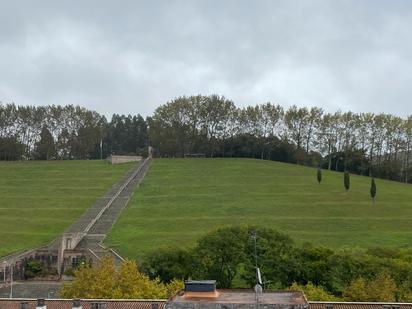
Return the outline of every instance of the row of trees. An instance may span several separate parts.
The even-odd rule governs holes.
[[[312,165],[320,165],[325,168],[342,171],[347,170],[360,174],[377,176],[404,181],[411,181],[412,117],[406,119],[388,114],[384,114],[341,112],[327,113],[317,106],[311,108],[292,106],[286,109],[279,105],[268,103],[240,108],[236,107],[234,103],[224,97],[215,95],[207,96],[180,97],[157,108],[153,116],[149,120],[151,145],[156,148],[160,156],[180,156],[196,153],[203,153],[207,156],[246,156]]]
[[[97,159],[113,153],[134,153],[145,154],[147,146],[147,125],[145,119],[141,116],[120,115],[114,114],[110,122],[103,116],[96,112],[77,106],[70,105],[64,106],[18,106],[14,104],[0,105],[0,160],[40,159],[44,160],[55,159]]]
[[[147,255],[141,266],[141,270],[152,278],[159,278],[164,282],[170,282],[176,279],[198,279],[211,278],[216,279],[220,288],[252,288],[256,282],[255,257],[261,270],[264,287],[268,289],[284,289],[291,287],[304,290],[310,300],[335,300],[342,299],[350,301],[412,301],[412,264],[410,248],[397,249],[377,248],[366,249],[346,248],[335,250],[325,247],[306,244],[297,247],[289,236],[271,229],[243,226],[230,226],[213,231],[201,238],[193,248],[186,249],[172,248],[157,250]]]
[[[372,177],[371,179],[370,194],[371,197],[374,203],[375,203],[376,193],[377,195],[377,189],[375,181],[376,180]],[[350,188],[350,175],[346,170],[344,173],[344,185],[346,192],[348,192]],[[318,167],[316,177],[319,185],[322,181],[322,170],[319,168]]]
[[[323,167],[332,170],[344,171],[408,182],[412,180],[412,116],[406,119],[388,114],[384,114],[341,112],[327,113],[317,106],[311,108],[292,106],[286,109],[279,105],[270,103],[238,108],[231,100],[219,95],[180,97],[158,107],[152,116],[148,117],[114,114],[110,121],[98,113],[78,106],[17,106],[13,104],[0,104],[0,159],[5,160],[32,159],[95,159],[106,156],[112,153],[132,153],[145,154],[148,144],[154,147],[159,156],[181,156],[197,154],[213,157],[217,156],[232,157],[250,157]]]

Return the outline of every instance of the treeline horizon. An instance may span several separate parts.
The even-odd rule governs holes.
[[[77,159],[96,159],[105,158],[111,154],[147,154],[147,121],[140,115],[132,116],[113,114],[110,121],[103,115],[80,106],[68,105],[62,106],[58,105],[40,106],[20,106],[13,104],[0,104],[0,160],[43,160],[60,159],[64,160]]]
[[[238,107],[230,100],[218,95],[178,97],[158,107],[151,116],[144,118],[138,114],[134,116],[114,114],[110,120],[97,112],[75,105],[21,106],[13,104],[0,104],[0,160],[65,159],[100,159],[112,154],[132,154],[147,155],[147,146],[153,146],[157,157],[205,156],[210,157],[249,157],[293,163],[339,171],[348,171],[353,173],[412,183],[412,168],[410,163],[412,147],[412,115],[405,118],[389,114],[341,112],[328,113],[318,107],[301,107],[293,106],[285,108],[278,104],[267,103],[243,107]]]

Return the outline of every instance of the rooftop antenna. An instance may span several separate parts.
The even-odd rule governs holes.
[[[261,274],[260,270],[258,266],[257,249],[257,232],[255,229],[252,233],[252,237],[254,241],[254,253],[255,259],[256,279],[256,284],[254,288],[255,293],[255,297],[257,304],[258,302],[258,296],[263,293],[262,282]]]

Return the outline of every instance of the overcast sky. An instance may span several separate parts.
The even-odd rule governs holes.
[[[404,116],[412,113],[412,1],[358,1],[274,1],[175,1],[171,0],[159,1],[59,1],[23,1],[14,0],[0,2],[0,101],[4,103],[14,102],[21,105],[78,104],[108,115],[114,113],[151,114],[156,107],[180,95],[205,94],[220,94],[232,99],[239,107],[268,101],[284,105],[319,106],[328,111],[342,110],[388,112]]]

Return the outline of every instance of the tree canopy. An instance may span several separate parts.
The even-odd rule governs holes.
[[[183,288],[183,282],[175,279],[166,284],[162,283],[158,278],[152,279],[138,270],[137,265],[134,261],[126,261],[121,264],[119,268],[116,268],[111,258],[104,258],[98,265],[93,267],[86,265],[82,266],[74,272],[75,277],[74,281],[65,283],[59,293],[62,298],[93,298],[110,299],[114,298],[129,299],[167,299]]]
[[[366,249],[354,248],[333,249],[308,243],[300,245],[295,244],[289,236],[269,228],[263,228],[256,226],[227,226],[212,231],[200,238],[194,247],[185,249],[167,248],[148,254],[142,264],[141,271],[153,279],[159,278],[163,282],[167,283],[176,278],[180,280],[191,279],[216,279],[219,288],[252,288],[256,283],[256,260],[262,274],[264,289],[294,289],[306,291],[310,300],[385,301],[407,301],[412,299],[412,262],[410,258],[411,248],[375,248]]]

